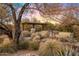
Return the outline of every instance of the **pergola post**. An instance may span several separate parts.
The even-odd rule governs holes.
[[[35,27],[35,24],[32,24],[33,28]]]

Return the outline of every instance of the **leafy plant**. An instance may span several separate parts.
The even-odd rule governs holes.
[[[27,40],[25,41],[21,41],[19,44],[19,49],[28,49],[29,45],[29,41]]]
[[[39,48],[39,42],[35,40],[34,41],[30,41],[29,45],[29,49],[34,50],[38,50]]]

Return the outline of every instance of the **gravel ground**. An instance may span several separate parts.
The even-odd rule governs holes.
[[[20,50],[15,53],[11,54],[4,53],[6,54],[0,54],[0,56],[38,56],[38,52],[36,51],[23,50]]]

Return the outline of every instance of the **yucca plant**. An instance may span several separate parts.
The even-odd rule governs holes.
[[[79,51],[78,53],[77,50],[72,48],[72,47],[65,46],[64,49],[64,51],[62,51],[62,56],[78,56],[79,55]]]
[[[41,45],[40,46],[39,51],[39,55],[44,56],[61,56],[62,55],[63,47],[62,43],[56,40],[47,40],[46,42]]]

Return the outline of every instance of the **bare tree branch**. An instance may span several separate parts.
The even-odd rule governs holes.
[[[25,3],[23,7],[22,7],[20,12],[18,16],[18,20],[17,21],[21,22],[21,18],[23,13],[25,10],[25,9],[29,4],[30,3]]]
[[[11,5],[13,4],[6,4],[11,8],[13,17],[15,22],[16,22],[16,12],[13,6]]]

